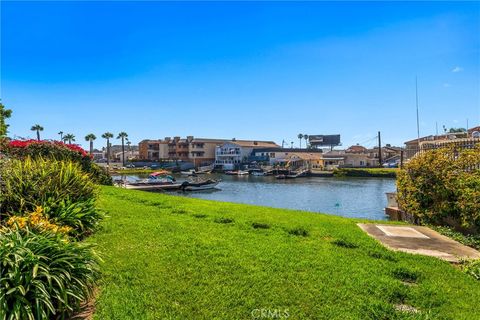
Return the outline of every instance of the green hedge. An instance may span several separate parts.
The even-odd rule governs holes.
[[[334,170],[334,175],[340,177],[388,177],[395,178],[399,169],[393,168],[338,168]]]
[[[401,208],[415,217],[422,223],[428,223],[436,225],[448,225],[468,233],[478,233],[480,228],[480,145],[473,149],[445,148],[427,151],[417,155],[409,161],[399,173],[397,181],[398,195],[398,201]]]

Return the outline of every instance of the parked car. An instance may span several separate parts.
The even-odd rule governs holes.
[[[126,168],[135,168],[135,165],[133,164],[128,164],[127,163]]]

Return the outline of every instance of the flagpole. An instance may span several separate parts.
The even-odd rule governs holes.
[[[418,99],[418,86],[417,75],[415,78],[416,96],[416,112],[417,130],[417,138],[418,146],[420,146],[420,137],[419,120],[419,116]]]

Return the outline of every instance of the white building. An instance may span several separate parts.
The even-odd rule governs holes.
[[[215,166],[222,168],[224,170],[231,170],[239,166],[243,163],[247,162],[248,158],[252,155],[252,151],[256,149],[265,148],[280,147],[272,141],[260,141],[238,140],[233,139],[232,141],[227,142],[222,145],[217,147],[215,153]]]

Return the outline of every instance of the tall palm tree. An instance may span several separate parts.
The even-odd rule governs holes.
[[[299,133],[301,134],[297,134],[299,135],[297,136],[299,140],[300,144],[300,149],[302,145],[302,140],[304,136],[302,135],[304,134]]]
[[[309,135],[308,134],[304,134],[303,137],[304,138],[306,142],[305,143],[306,148],[308,148],[308,141]]]
[[[117,137],[117,139],[121,139],[122,147],[122,166],[125,166],[125,151],[124,147],[125,143],[125,140],[128,136],[129,135],[125,132],[120,132]]]
[[[106,139],[107,145],[107,166],[109,166],[110,162],[110,142],[109,140],[114,137],[112,133],[108,132],[107,132],[103,134],[102,133],[102,138]]]
[[[90,146],[89,147],[90,155],[94,154],[93,153],[93,142],[96,138],[96,136],[92,133],[91,133],[87,135],[86,134],[85,139],[88,143],[89,141]]]
[[[31,131],[36,131],[37,136],[37,140],[40,141],[40,131],[43,131],[44,129],[41,125],[37,124],[35,124],[35,125],[31,127]]]
[[[72,144],[73,141],[75,141],[75,136],[73,134],[67,133],[69,134],[65,134],[63,137],[64,141],[68,141],[68,144]]]
[[[63,138],[63,134],[64,132],[63,131],[59,131],[58,134],[59,136],[60,134],[60,141],[61,141],[65,140]]]

